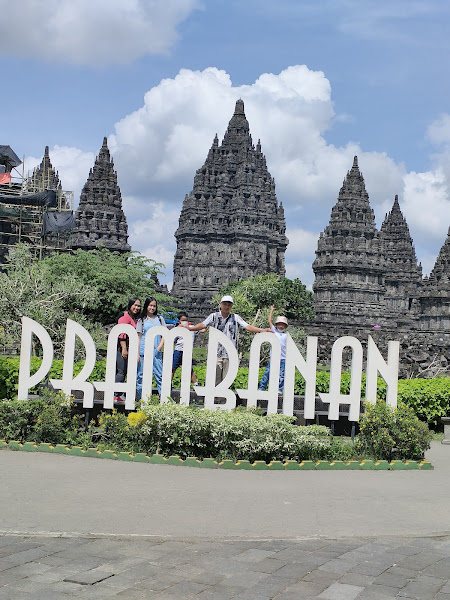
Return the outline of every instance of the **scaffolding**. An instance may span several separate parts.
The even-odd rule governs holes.
[[[71,230],[56,232],[44,233],[43,225],[45,213],[58,212],[73,212],[73,191],[62,190],[53,169],[49,168],[43,172],[35,168],[32,174],[25,173],[22,161],[21,173],[17,167],[13,167],[10,172],[11,180],[7,183],[0,184],[0,263],[3,264],[9,249],[19,243],[25,243],[29,245],[34,253],[41,259],[55,252],[67,251],[71,249]],[[56,197],[50,206],[35,197],[49,190],[55,193]]]

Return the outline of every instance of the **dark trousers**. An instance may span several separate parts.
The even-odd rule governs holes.
[[[115,382],[120,382],[120,383],[124,382],[127,374],[128,358],[123,358],[121,351],[117,351],[116,364],[116,371]],[[120,397],[120,394],[116,392],[115,395]]]

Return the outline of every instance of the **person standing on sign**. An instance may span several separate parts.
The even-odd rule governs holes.
[[[141,318],[138,322],[137,327],[137,331],[139,339],[139,358],[137,374],[137,388],[138,398],[141,399],[143,378],[144,360],[146,337],[147,332],[154,326],[166,326],[164,318],[158,314],[157,300],[153,297],[150,297],[145,300]],[[157,386],[159,397],[161,394],[163,358],[161,350],[164,344],[164,338],[160,336],[155,336],[153,344],[153,373]]]
[[[285,363],[286,355],[286,346],[288,322],[286,316],[278,316],[275,321],[275,326],[272,322],[272,318],[275,306],[271,305],[268,320],[269,326],[272,331],[280,341],[281,351],[279,382],[279,392],[282,393],[284,386]],[[259,386],[259,390],[266,390],[268,384],[270,372],[270,358]]]
[[[172,381],[176,371],[182,365],[184,346],[184,339],[181,335],[174,338],[175,348],[173,354]],[[177,323],[177,327],[184,327],[188,329],[191,323],[189,323],[188,314],[183,311],[178,314]],[[195,385],[197,382],[197,378],[192,367],[191,372],[191,382]],[[194,338],[199,333],[191,333]],[[204,329],[201,331],[205,331]]]
[[[210,326],[216,328],[226,335],[237,349],[238,337],[238,327],[246,330],[252,333],[271,332],[269,328],[262,328],[256,327],[247,323],[237,314],[232,314],[231,311],[233,304],[233,299],[231,295],[226,295],[221,298],[220,311],[211,314],[202,322],[190,327],[190,331],[199,331]],[[216,366],[216,386],[223,380],[228,372],[229,362],[228,355],[224,347],[219,344]]]
[[[128,351],[129,343],[128,336],[124,333],[119,335],[118,342],[116,362],[116,372],[115,383],[123,383],[127,374],[128,360]],[[135,297],[129,299],[126,311],[119,317],[118,322],[120,324],[131,324],[136,330],[138,317],[141,310],[141,303],[139,299]],[[115,392],[114,402],[124,402],[124,398],[119,394]]]

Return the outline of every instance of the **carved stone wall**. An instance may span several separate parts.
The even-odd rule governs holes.
[[[365,188],[364,180],[355,157],[352,169],[348,172],[338,196],[338,200],[332,211],[329,224],[320,236],[313,266],[315,277],[313,288],[317,321],[325,324],[346,323],[358,326],[366,324],[386,324],[386,317],[382,301],[385,292],[384,275],[386,267],[382,249],[382,240],[376,228],[374,214],[369,204],[369,198]]]
[[[284,255],[288,241],[285,235],[285,222],[283,206],[278,204],[275,192],[275,183],[268,170],[259,140],[255,148],[252,142],[242,100],[238,100],[221,145],[216,135],[203,167],[196,171],[193,190],[185,197],[176,234],[177,248],[174,261],[174,283],[172,293],[192,305],[208,307],[212,296],[227,283],[270,272],[285,275]]]
[[[127,252],[131,250],[128,241],[128,231],[126,218],[122,208],[122,201],[120,189],[117,183],[117,177],[105,137],[101,148],[81,193],[79,206],[75,214],[76,227],[73,231],[72,242],[73,249],[91,250],[101,245],[110,250],[121,252]]]

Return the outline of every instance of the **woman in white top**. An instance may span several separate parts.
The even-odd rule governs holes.
[[[163,317],[157,314],[158,310],[156,297],[146,298],[141,315],[141,319],[137,323],[137,331],[139,339],[139,358],[137,374],[137,387],[138,397],[141,398],[142,390],[143,370],[146,334],[152,327],[161,325],[165,326],[166,324]],[[162,372],[162,354],[161,350],[164,343],[164,338],[160,336],[155,336],[154,340],[153,373],[157,386],[159,395],[161,394]]]

